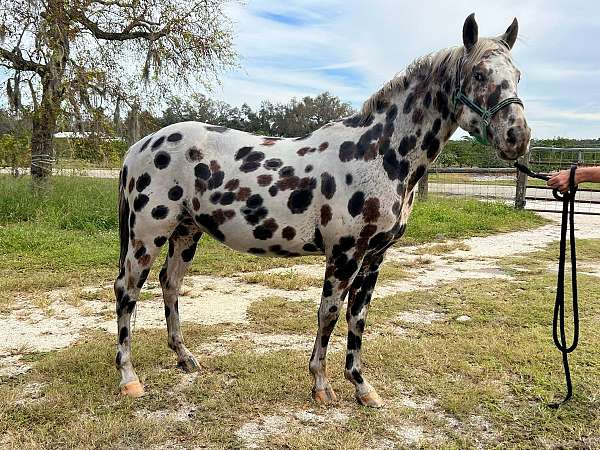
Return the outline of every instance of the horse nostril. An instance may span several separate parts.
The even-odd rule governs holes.
[[[517,135],[518,131],[514,128],[516,127],[512,127],[508,129],[507,134],[507,142],[512,146],[516,145],[517,141]]]

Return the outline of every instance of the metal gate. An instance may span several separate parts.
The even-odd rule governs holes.
[[[529,153],[521,159],[535,172],[550,173],[569,168],[573,163],[583,167],[600,165],[600,148],[568,148],[546,147],[531,147]],[[552,194],[552,188],[548,187],[544,181],[529,178],[520,174],[517,178],[517,184],[515,200],[515,205],[529,210],[541,212],[562,212],[562,202],[557,201]],[[589,183],[584,183],[579,186],[575,200],[575,214],[600,215],[600,190],[597,184]]]
[[[544,212],[552,212],[561,213],[562,203],[555,200],[550,189],[544,181],[530,178],[520,173],[503,161],[490,159],[489,164],[493,167],[461,167],[445,166],[435,163],[430,166],[427,173],[421,180],[418,187],[419,198],[424,199],[430,193],[443,195],[473,197],[481,199],[494,200],[513,203],[516,208]],[[549,173],[568,168],[573,164],[581,166],[600,166],[600,147],[578,148],[563,148],[534,146],[520,161],[536,172]],[[600,215],[600,185],[584,182],[579,188],[576,197],[575,214]]]

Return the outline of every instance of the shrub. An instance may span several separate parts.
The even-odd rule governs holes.
[[[30,136],[26,135],[19,136],[11,134],[4,134],[0,136],[0,166],[11,168],[12,174],[16,176],[19,175],[19,168],[28,167],[30,164],[31,159],[30,144]]]

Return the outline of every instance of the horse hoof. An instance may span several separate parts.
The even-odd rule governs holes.
[[[328,388],[324,389],[314,390],[312,395],[315,402],[319,404],[329,404],[337,401],[337,397],[335,393],[332,388]]]
[[[200,368],[199,364],[194,356],[190,355],[185,359],[177,362],[177,367],[184,371],[189,373],[190,372],[198,371]]]
[[[121,394],[128,397],[137,398],[143,396],[145,392],[142,384],[138,381],[134,381],[127,383],[121,387]]]
[[[373,390],[363,395],[357,395],[356,398],[359,404],[369,407],[376,408],[380,408],[383,406],[383,402],[377,392]]]

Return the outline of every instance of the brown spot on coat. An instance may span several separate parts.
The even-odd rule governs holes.
[[[287,240],[291,240],[295,237],[296,233],[295,229],[294,228],[290,226],[286,226],[282,231],[282,237]]]
[[[280,139],[276,138],[263,138],[263,142],[259,145],[268,146],[273,146]]]
[[[240,188],[236,196],[236,200],[241,201],[245,201],[249,197],[251,193],[251,189],[247,187],[244,187]]]
[[[238,179],[231,179],[226,183],[224,187],[228,190],[230,191],[234,191],[238,188],[240,183]]]
[[[130,193],[132,192],[135,185],[135,179],[132,177],[129,183],[128,189]]]
[[[192,204],[193,208],[195,211],[199,210],[200,206],[200,203],[197,197],[194,197],[192,200]]]
[[[217,161],[215,160],[211,160],[210,163],[210,168],[211,172],[218,172],[221,168],[221,167]]]
[[[277,181],[276,185],[280,190],[284,191],[288,189],[295,189],[299,186],[300,180],[298,176],[287,176],[289,177],[284,177]]]
[[[141,266],[146,266],[150,264],[151,257],[150,254],[145,254],[138,261]]]
[[[186,159],[191,162],[195,162],[200,161],[203,157],[201,150],[196,147],[191,147],[188,151],[186,155]]]
[[[367,161],[374,160],[377,156],[379,152],[379,142],[375,142],[370,144],[369,149],[365,152],[364,156],[364,160]]]
[[[325,226],[329,223],[332,218],[332,211],[330,206],[326,204],[321,207],[320,215],[321,217],[321,223],[324,227]]]
[[[212,216],[214,220],[218,225],[223,225],[221,224],[225,223],[226,219],[224,212],[222,209],[216,209],[218,210],[213,211]]]
[[[423,110],[421,109],[415,109],[412,116],[412,122],[415,124],[421,124],[423,120],[424,116]]]
[[[196,192],[203,193],[207,190],[207,186],[205,181],[201,179],[197,178],[196,178],[195,182],[195,186]]]
[[[318,148],[319,152],[321,152],[327,149],[329,145],[328,142],[324,142],[320,144]]]
[[[380,206],[380,202],[378,198],[373,197],[366,200],[364,205],[363,214],[364,221],[369,223],[372,222],[376,222],[380,216],[380,212],[379,210]]]
[[[267,174],[262,174],[264,175],[259,175],[257,178],[257,182],[259,186],[267,186],[271,184],[272,180],[272,176]]]
[[[278,225],[275,220],[276,219],[270,218],[264,221],[262,225],[265,228],[273,232],[277,230],[278,229]]]

